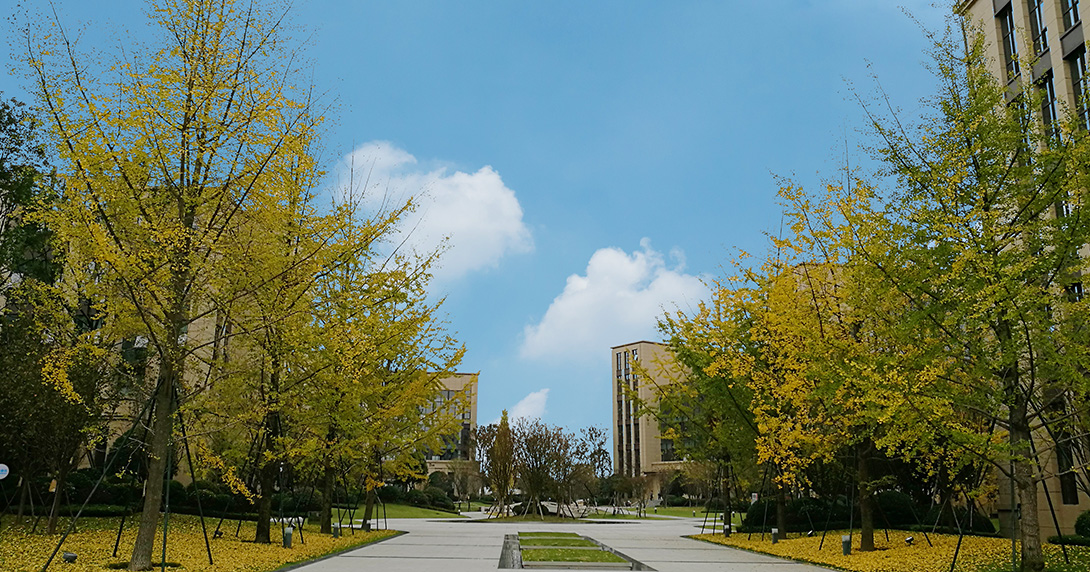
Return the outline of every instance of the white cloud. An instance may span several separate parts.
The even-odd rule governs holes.
[[[649,239],[643,238],[640,250],[629,254],[618,248],[603,248],[596,251],[589,260],[585,275],[570,275],[562,293],[554,299],[539,323],[525,326],[520,353],[522,358],[576,361],[588,364],[602,359],[608,348],[633,341],[657,339],[656,322],[664,308],[692,306],[707,296],[708,290],[699,277],[684,273],[683,254],[677,250],[670,252],[674,267],[668,267],[663,255],[651,248]]]
[[[529,394],[513,406],[508,411],[508,417],[509,423],[514,423],[517,419],[524,418],[542,418],[546,412],[546,404],[550,388],[545,388]],[[491,423],[498,424],[501,418],[497,418]]]
[[[363,198],[367,207],[378,208],[393,201],[400,202],[411,196],[418,199],[418,208],[401,224],[402,232],[411,233],[407,242],[420,253],[432,252],[447,239],[447,247],[434,274],[438,280],[453,280],[478,270],[495,267],[505,255],[533,251],[533,241],[529,230],[523,222],[523,211],[514,191],[506,186],[499,174],[490,166],[485,166],[473,173],[468,173],[437,163],[422,165],[413,155],[389,142],[375,141],[360,146],[345,158],[342,177],[346,179],[350,166],[355,172],[353,177],[357,185],[368,184]]]

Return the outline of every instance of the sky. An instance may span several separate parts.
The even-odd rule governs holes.
[[[937,83],[925,66],[928,42],[923,28],[940,31],[950,7],[924,0],[888,0],[552,1],[547,2],[296,0],[289,16],[293,33],[306,43],[298,53],[309,61],[309,78],[331,110],[323,157],[332,180],[351,166],[363,166],[395,196],[417,196],[422,206],[408,223],[410,243],[425,251],[446,238],[448,246],[430,287],[451,329],[468,348],[460,372],[479,372],[478,423],[493,422],[505,408],[512,417],[530,416],[568,427],[611,426],[610,347],[640,340],[660,341],[655,325],[664,311],[693,309],[708,294],[707,282],[725,271],[739,251],[763,253],[781,218],[775,195],[784,176],[812,190],[837,179],[845,160],[867,166],[865,116],[854,94],[873,98],[878,82],[910,118]],[[120,45],[154,41],[141,0],[53,0],[58,17],[84,48],[111,51]],[[32,101],[24,77],[12,64],[22,52],[13,33],[0,49],[2,96]],[[24,1],[13,13],[51,9],[45,1]]]

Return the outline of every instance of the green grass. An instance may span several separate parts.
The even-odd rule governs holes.
[[[627,561],[609,552],[600,550],[567,549],[559,548],[549,548],[545,549],[522,549],[522,560],[527,561],[574,562],[612,562],[623,563]]]
[[[692,518],[694,510],[697,518],[703,519],[706,511],[703,507],[658,507],[657,514],[653,508],[647,512],[651,515],[660,515],[680,517],[687,517]],[[745,513],[734,512],[732,522],[739,524]],[[717,513],[722,515],[722,512]]]
[[[520,546],[524,547],[599,547],[594,542],[580,538],[560,538],[538,537],[524,538],[520,540]]]
[[[386,518],[466,518],[452,513],[408,505],[394,504],[391,503],[386,505]],[[382,518],[383,514],[381,505],[374,505],[372,517]],[[341,509],[340,514],[341,522],[346,524],[350,521],[349,512]],[[354,519],[363,519],[363,512],[362,508],[355,511]],[[336,522],[338,515],[338,510],[333,510],[333,518]]]
[[[538,515],[520,515],[516,516],[511,516],[496,518],[491,518],[472,521],[473,522],[484,522],[505,523],[516,522],[539,523],[562,523],[566,524],[581,523],[585,521],[575,520],[569,517],[561,517],[549,515],[542,517]]]
[[[664,516],[659,516],[649,513],[642,517],[638,517],[634,514],[625,514],[603,514],[595,515],[591,514],[584,517],[585,519],[600,520],[608,519],[625,520],[668,520],[668,518]]]
[[[519,538],[527,537],[531,538],[538,537],[556,537],[577,538],[581,538],[580,534],[567,532],[522,532],[518,533]]]

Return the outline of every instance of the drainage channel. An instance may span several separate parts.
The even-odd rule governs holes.
[[[574,550],[593,550],[607,552],[623,560],[625,562],[599,562],[523,560],[522,555],[523,548],[518,534],[506,534],[501,552],[498,569],[539,569],[546,570],[567,569],[590,570],[631,570],[655,572],[655,569],[636,560],[594,539],[586,536],[558,533],[554,536],[542,534],[533,536],[537,539],[577,539],[593,543],[593,546],[527,546],[526,549],[537,548],[562,548]]]

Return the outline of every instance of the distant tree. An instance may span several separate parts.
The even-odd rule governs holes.
[[[504,516],[507,512],[508,500],[518,474],[516,463],[516,440],[509,423],[507,410],[502,410],[500,422],[491,430],[478,436],[479,443],[488,444],[485,457],[487,466],[486,478],[495,497],[496,505],[495,516]]]
[[[462,501],[469,501],[478,495],[480,486],[480,475],[477,469],[477,462],[465,459],[456,459],[451,461],[452,473],[452,477],[454,485],[454,493],[457,498]]]
[[[560,438],[556,429],[547,425],[539,419],[520,418],[513,429],[515,448],[515,463],[517,467],[519,487],[526,496],[523,513],[528,515],[533,510],[543,517],[544,513],[540,504],[555,487],[557,452]]]

